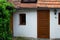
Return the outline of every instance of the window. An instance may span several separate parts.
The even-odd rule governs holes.
[[[11,1],[19,2],[21,0],[13,0]]]
[[[17,0],[11,0],[14,1],[19,1]]]
[[[26,14],[21,14],[19,15],[20,17],[20,25],[26,25]]]
[[[21,0],[21,3],[37,3],[37,0]]]
[[[58,22],[60,25],[60,12],[58,15]]]

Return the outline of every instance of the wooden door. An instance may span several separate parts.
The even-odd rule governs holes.
[[[10,18],[10,28],[12,34],[13,32],[13,14]]]
[[[49,11],[50,10],[38,10],[37,13],[37,24],[38,30],[37,35],[38,33],[38,38],[49,38],[50,33],[49,35],[50,30],[49,32],[50,28],[49,27],[50,23],[49,20],[50,22]]]

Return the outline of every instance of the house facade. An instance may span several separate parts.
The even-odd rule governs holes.
[[[11,18],[11,23],[10,21],[11,29],[13,32],[13,36],[16,37],[27,37],[40,38],[51,38],[49,39],[56,38],[60,38],[60,34],[59,36],[60,32],[60,1],[58,0],[10,0],[8,1],[12,3],[16,6],[14,7],[18,10],[14,13],[13,12],[13,16]]]

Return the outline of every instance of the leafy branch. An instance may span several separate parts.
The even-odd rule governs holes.
[[[6,1],[8,0],[0,0],[0,40],[12,40],[12,35],[10,29],[10,18],[13,12],[15,12],[14,5],[8,2]]]

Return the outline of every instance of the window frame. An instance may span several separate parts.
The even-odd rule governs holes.
[[[19,25],[26,25],[26,14],[23,13],[23,14],[19,14]],[[24,17],[24,20],[23,20],[23,17]],[[23,15],[25,15],[23,16]],[[22,21],[23,20],[23,21]]]

